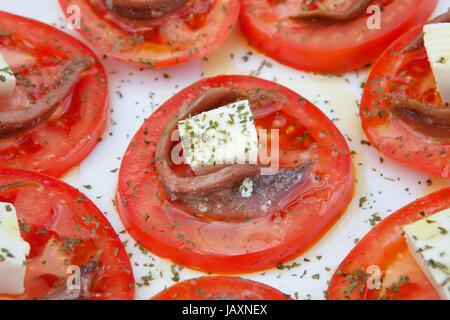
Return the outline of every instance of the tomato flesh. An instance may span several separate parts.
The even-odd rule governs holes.
[[[450,145],[437,142],[411,129],[401,120],[391,115],[387,109],[391,103],[393,97],[398,95],[407,97],[443,109],[444,104],[436,89],[436,83],[424,49],[412,52],[402,53],[403,48],[421,32],[422,26],[418,26],[397,40],[380,58],[375,65],[365,86],[360,108],[360,112],[363,129],[374,147],[387,156],[397,161],[427,173],[446,178],[450,177]]]
[[[11,189],[0,192],[0,201],[11,203],[15,206],[23,239],[29,243],[31,248],[27,261],[27,269],[24,282],[25,290],[24,294],[13,296],[0,295],[0,299],[42,299],[47,293],[66,280],[68,267],[73,265],[78,266],[88,263],[90,258],[100,250],[101,267],[92,284],[91,291],[91,299],[133,299],[135,287],[130,261],[124,247],[111,225],[95,205],[81,193],[72,187],[55,179],[25,170],[0,168],[0,185],[6,185],[18,182],[33,181],[28,185]]]
[[[98,61],[94,66],[82,75],[67,98],[61,102],[58,108],[48,121],[16,137],[0,139],[0,166],[27,169],[59,177],[82,161],[96,145],[103,132],[106,122],[108,108],[107,83],[106,73],[102,65]],[[47,90],[56,79],[64,64],[80,56],[97,58],[89,49],[76,39],[52,27],[39,22],[0,11],[0,29],[7,35],[0,37],[0,51],[13,69],[18,83],[13,94],[13,106],[23,108],[28,106],[30,97],[36,99],[48,94]]]
[[[189,0],[186,5],[174,12],[164,16],[160,19],[149,21],[132,20],[119,17],[106,6],[104,0],[59,0],[60,5],[68,18],[70,17],[70,8],[75,5],[79,7],[82,13],[81,18],[81,28],[79,32],[99,50],[115,59],[135,66],[147,68],[172,66],[201,58],[218,48],[231,32],[238,18],[239,10],[239,0]]]
[[[144,124],[134,137],[123,159],[120,170],[116,206],[122,220],[132,236],[147,249],[160,256],[169,258],[182,265],[201,270],[224,273],[243,273],[268,268],[297,255],[306,249],[326,231],[344,211],[351,199],[353,191],[353,168],[347,143],[333,123],[318,109],[309,102],[290,90],[272,82],[247,76],[220,76],[202,80],[181,91],[159,108]],[[287,98],[278,115],[269,115],[255,121],[260,125],[280,129],[280,167],[296,167],[305,161],[314,160],[310,171],[314,173],[307,190],[297,190],[297,196],[285,209],[268,214],[227,221],[211,220],[196,216],[184,208],[170,201],[159,180],[155,165],[155,146],[167,122],[182,105],[194,99],[205,90],[216,87],[231,87],[245,91],[253,89],[276,90]],[[177,172],[186,172],[188,168],[184,166]],[[309,134],[305,140],[305,129]]]
[[[307,71],[331,73],[343,73],[366,65],[375,61],[385,48],[398,37],[412,27],[425,21],[432,12],[438,1],[434,0],[376,0],[372,3],[382,8],[381,15],[381,28],[369,29],[367,25],[370,17],[366,14],[352,21],[338,23],[294,21],[290,17],[305,10],[315,10],[319,3],[330,2],[325,0],[305,1],[287,0],[283,1],[261,0],[242,0],[240,19],[242,30],[254,46],[272,58],[295,68]],[[349,1],[340,1],[335,11],[344,11],[348,6]],[[341,5],[346,2],[345,8]]]
[[[214,277],[203,277],[184,281],[176,284],[168,288],[162,292],[154,296],[151,300],[293,300],[288,296],[273,288],[264,284],[249,280],[237,277],[218,276]]]
[[[448,187],[413,202],[387,217],[376,226],[360,241],[339,266],[331,281],[325,296],[329,299],[361,299],[365,300],[384,299],[435,300],[440,298],[438,294],[410,253],[403,235],[403,226],[407,225],[450,207],[450,189]],[[370,267],[379,267],[381,279],[381,287],[370,289],[367,282],[371,274]]]

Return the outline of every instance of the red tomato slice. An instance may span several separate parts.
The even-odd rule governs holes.
[[[72,8],[81,8],[81,26],[80,33],[97,48],[105,54],[117,60],[140,67],[150,68],[172,66],[201,58],[217,49],[224,40],[228,37],[237,21],[239,12],[239,0],[189,0],[185,6],[172,14],[168,14],[158,21],[135,21],[121,18],[108,9],[103,0],[58,0],[68,19],[72,16]]]
[[[283,1],[269,0],[242,0],[240,23],[243,31],[255,47],[274,59],[295,68],[307,71],[333,73],[343,73],[366,65],[375,61],[387,46],[403,33],[418,24],[423,22],[429,17],[438,1],[434,0],[374,0],[372,4],[380,5],[381,9],[381,29],[369,29],[367,25],[368,15],[364,15],[352,21],[340,23],[317,23],[293,21],[290,17],[307,9],[315,10],[318,3],[325,0],[305,1],[287,0]],[[337,11],[342,11],[349,6],[350,1],[339,1],[342,7]]]
[[[304,251],[326,232],[344,211],[352,198],[354,182],[352,161],[346,141],[331,121],[316,107],[293,91],[270,81],[247,76],[219,76],[202,80],[179,92],[158,109],[144,124],[134,137],[124,156],[120,170],[116,206],[127,229],[145,248],[160,256],[169,258],[178,263],[192,268],[221,273],[241,273],[269,268]],[[206,90],[215,87],[233,87],[244,91],[251,89],[276,90],[287,98],[280,112],[255,119],[255,125],[266,129],[275,128],[280,129],[280,167],[295,167],[308,160],[315,160],[312,170],[315,174],[311,180],[311,188],[306,193],[296,194],[294,200],[283,210],[268,214],[235,221],[207,220],[173,204],[166,195],[155,168],[155,145],[168,121],[182,105],[194,99]]]
[[[108,106],[106,73],[102,65],[98,62],[83,74],[66,100],[61,102],[60,106],[48,121],[17,137],[0,139],[0,166],[27,169],[58,177],[80,163],[91,151],[96,145],[103,132],[106,122]],[[0,30],[3,34],[0,38],[0,51],[11,66],[17,78],[26,85],[17,85],[13,97],[20,106],[30,95],[39,96],[45,93],[45,88],[54,81],[56,76],[64,63],[80,56],[93,58],[98,60],[91,50],[74,38],[60,30],[34,20],[14,15],[0,11]]]
[[[40,299],[49,291],[55,288],[55,284],[68,277],[67,268],[71,265],[81,265],[87,263],[94,253],[101,249],[100,259],[102,266],[91,287],[92,299],[133,299],[135,287],[131,266],[128,256],[119,238],[108,221],[97,207],[79,191],[68,185],[53,178],[28,171],[16,169],[0,168],[0,185],[3,186],[18,182],[31,182],[24,186],[8,189],[0,192],[0,202],[6,202],[11,203],[15,206],[22,236],[31,246],[30,254],[27,258],[28,263],[25,279],[25,294],[18,296],[0,296],[0,299]]]
[[[154,296],[151,300],[292,300],[289,296],[284,294],[278,290],[264,284],[250,280],[245,279],[238,277],[217,276],[213,277],[203,277],[184,281],[176,284],[166,289],[162,292]]]
[[[326,296],[329,299],[362,299],[366,300],[379,299],[406,299],[410,300],[439,299],[439,296],[409,252],[406,242],[403,236],[403,226],[409,224],[443,210],[450,208],[450,186],[413,202],[387,217],[376,226],[361,240],[344,260],[338,268],[330,283]],[[369,289],[366,282],[369,278],[371,271],[367,271],[370,266],[377,266],[381,272],[381,289]]]
[[[427,137],[410,129],[406,124],[386,111],[393,97],[398,95],[405,96],[438,107],[444,107],[441,97],[437,92],[435,80],[424,49],[413,52],[402,53],[403,47],[421,32],[422,25],[415,28],[400,38],[389,48],[385,52],[376,63],[365,86],[360,108],[360,113],[363,128],[369,140],[380,152],[393,159],[427,173],[437,176],[450,177],[450,145],[441,144],[432,141]]]

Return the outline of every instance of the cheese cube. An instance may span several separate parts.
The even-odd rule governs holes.
[[[12,204],[0,202],[0,294],[8,294],[13,295],[22,294],[24,291],[24,280],[26,269],[26,257],[29,253],[30,249],[30,245],[22,239],[20,232],[15,209]]]
[[[245,178],[240,187],[240,189],[241,197],[246,198],[248,198],[252,196],[254,191],[254,183],[249,177]]]
[[[2,99],[9,98],[12,96],[14,89],[16,85],[16,79],[13,72],[11,68],[4,58],[3,57],[1,53],[0,54],[0,100]]]
[[[445,210],[415,222],[404,227],[405,235],[409,250],[419,265],[442,299],[450,300],[450,209]]]
[[[224,106],[190,117],[178,122],[178,127],[182,143],[184,156],[188,164],[192,167],[194,171],[203,166],[212,166],[224,164],[242,164],[247,163],[256,164],[258,155],[258,139],[253,115],[248,100],[244,100]]]
[[[435,24],[428,24],[423,27],[424,35],[424,44],[428,57],[436,82],[437,90],[440,94],[444,104],[450,104],[450,23],[439,23]]]

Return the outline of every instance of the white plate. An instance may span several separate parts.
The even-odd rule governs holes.
[[[301,266],[287,270],[270,269],[263,272],[241,275],[247,278],[268,284],[299,299],[323,299],[327,284],[338,265],[354,246],[356,240],[362,238],[372,227],[369,221],[375,215],[382,218],[418,198],[450,185],[448,180],[429,176],[385,158],[372,147],[362,144],[360,140],[367,140],[361,128],[358,105],[361,95],[361,83],[365,81],[370,70],[351,72],[341,77],[313,75],[283,66],[250,48],[238,27],[224,44],[206,60],[193,62],[176,67],[154,70],[143,70],[109,59],[103,61],[109,77],[109,89],[111,104],[111,116],[102,140],[86,160],[62,179],[85,193],[105,214],[126,245],[126,249],[130,255],[137,284],[143,283],[141,277],[150,275],[155,279],[150,281],[149,286],[136,285],[136,299],[147,299],[174,283],[171,261],[159,258],[139,248],[130,236],[126,233],[113,204],[121,159],[131,139],[146,118],[162,103],[178,91],[203,77],[225,74],[251,74],[280,83],[302,95],[321,109],[335,124],[347,138],[351,150],[357,152],[353,158],[357,180],[354,198],[347,211],[325,236],[308,251],[286,264],[297,262]],[[69,32],[92,48],[85,40],[74,31],[68,29],[63,13],[56,0],[1,0],[0,10],[29,17],[55,26]],[[179,272],[180,280],[201,276],[206,274],[184,268]],[[440,0],[433,17],[447,10],[449,0]],[[366,197],[367,201],[360,207],[360,197]],[[91,185],[92,189],[86,189],[82,185]],[[321,275],[319,279],[311,277],[317,274]],[[245,63],[243,56],[250,58]],[[144,264],[153,266],[144,268]],[[304,258],[311,260],[305,263]],[[101,58],[100,53],[93,49]]]

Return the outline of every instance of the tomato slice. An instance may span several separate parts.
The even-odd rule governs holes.
[[[143,125],[132,140],[124,156],[120,170],[116,206],[122,220],[132,236],[150,251],[160,256],[169,258],[178,263],[192,268],[221,273],[241,273],[269,268],[304,251],[328,229],[345,210],[353,195],[354,177],[351,157],[345,139],[331,121],[316,107],[293,91],[270,81],[247,76],[227,76],[204,79],[179,92],[158,109]],[[253,89],[276,90],[287,98],[279,112],[255,120],[255,125],[267,129],[276,128],[280,130],[280,167],[295,167],[308,160],[314,160],[311,188],[305,193],[295,195],[294,200],[283,209],[269,214],[233,221],[210,220],[194,215],[184,208],[174,205],[167,196],[157,174],[155,164],[155,146],[166,124],[182,105],[194,99],[206,90],[215,87],[237,88],[244,91]]]
[[[73,265],[80,266],[87,263],[94,253],[101,251],[100,257],[101,267],[92,284],[91,291],[92,299],[133,299],[135,287],[130,261],[121,241],[108,221],[97,207],[79,191],[68,185],[53,178],[29,171],[17,169],[0,168],[0,185],[3,186],[19,182],[29,182],[23,186],[4,190],[0,194],[0,201],[11,203],[15,206],[20,226],[22,236],[31,246],[30,254],[27,258],[28,262],[24,285],[25,289],[24,295],[14,296],[0,296],[0,299],[42,299],[45,294],[54,288],[68,277],[68,267]]]
[[[422,25],[415,28],[400,38],[388,48],[376,63],[365,86],[360,108],[360,113],[363,128],[369,140],[380,152],[393,159],[427,173],[446,178],[450,177],[450,145],[435,142],[423,135],[412,130],[400,119],[391,115],[387,110],[394,96],[406,96],[415,100],[440,108],[444,107],[441,97],[437,92],[435,80],[424,49],[412,52],[402,53],[403,48],[422,31]]]
[[[381,299],[406,299],[410,300],[439,299],[439,295],[435,290],[409,252],[406,242],[403,236],[403,226],[409,224],[446,209],[450,207],[450,186],[441,190],[419,199],[395,212],[375,226],[355,247],[344,260],[338,268],[330,282],[326,297],[330,299],[362,299],[366,300]],[[373,283],[370,277],[373,273],[368,267],[378,267],[381,275],[381,288],[369,289],[367,282]]]
[[[239,0],[189,0],[186,5],[173,13],[167,15],[156,21],[139,21],[124,19],[112,13],[110,9],[106,7],[104,0],[58,0],[68,19],[72,19],[73,9],[79,7],[81,14],[81,27],[78,31],[90,42],[103,53],[117,60],[133,65],[146,68],[172,66],[201,58],[217,49],[224,40],[228,37],[237,21],[239,12]]]
[[[60,105],[53,115],[44,123],[16,137],[0,139],[0,166],[27,169],[58,177],[80,163],[91,151],[96,145],[105,128],[108,109],[107,87],[107,80],[105,70],[101,64],[98,62],[82,75],[65,101],[61,101]],[[39,97],[46,93],[46,88],[54,82],[64,64],[80,56],[93,58],[98,61],[94,53],[79,41],[57,29],[34,20],[0,11],[0,51],[5,58],[12,67],[18,81],[13,97],[14,101],[21,106],[27,102],[29,96]]]
[[[242,30],[254,46],[272,58],[295,68],[307,71],[333,73],[343,73],[366,65],[375,61],[378,57],[389,44],[402,34],[414,26],[425,21],[432,12],[438,1],[434,0],[375,0],[371,3],[381,7],[381,29],[368,29],[368,13],[352,21],[337,23],[294,21],[289,17],[306,10],[315,10],[320,2],[331,2],[326,0],[305,1],[287,0],[283,1],[269,0],[243,0],[240,19]],[[337,11],[342,11],[350,6],[350,1],[334,1],[334,5],[340,6]]]
[[[267,285],[238,277],[222,276],[215,276],[213,277],[202,277],[181,282],[174,285],[166,289],[162,292],[154,296],[151,300],[292,300],[288,295],[284,294],[278,290]]]

